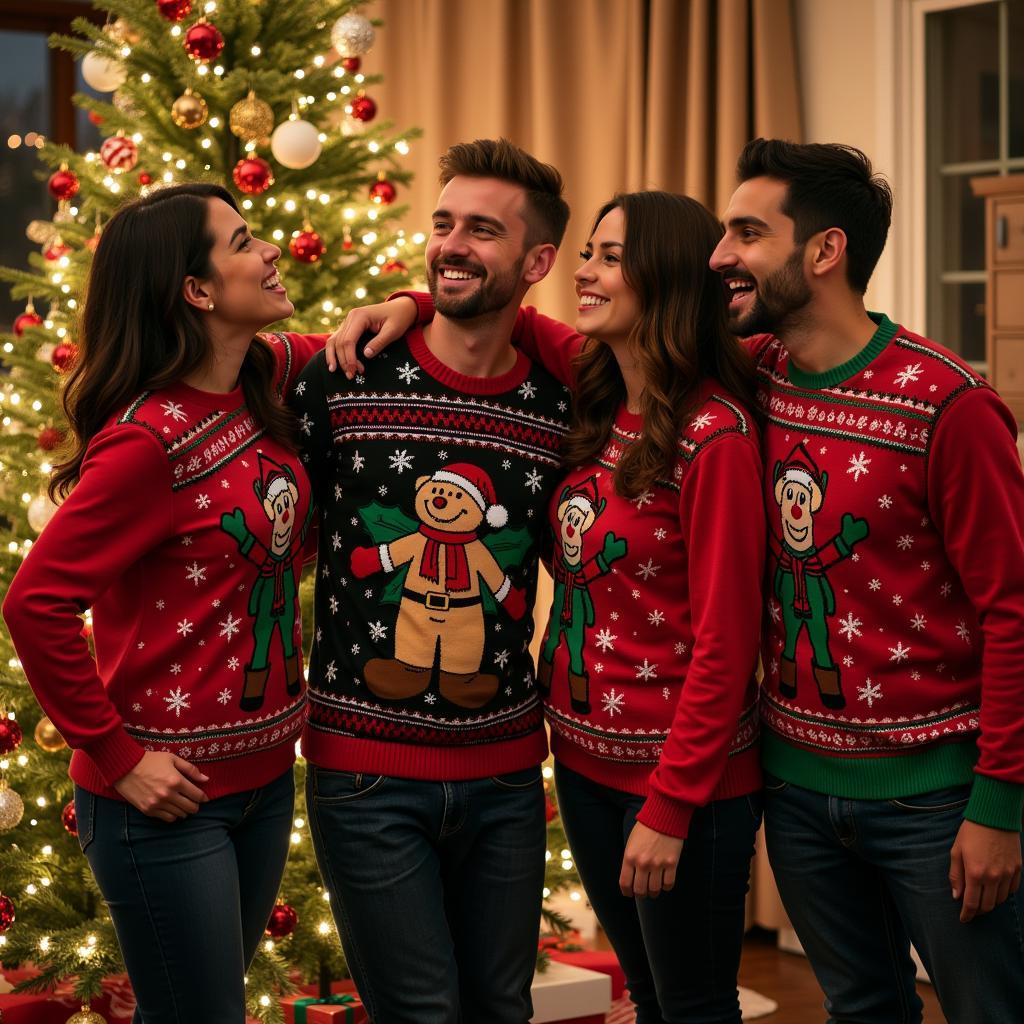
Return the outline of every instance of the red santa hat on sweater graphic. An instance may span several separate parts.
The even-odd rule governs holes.
[[[479,507],[490,527],[497,529],[503,527],[508,523],[508,514],[505,507],[497,503],[496,492],[493,483],[487,473],[479,467],[470,464],[458,463],[436,471],[431,476],[432,481],[449,484],[465,491]]]
[[[795,483],[801,485],[809,494],[811,499],[810,513],[817,512],[822,503],[828,480],[828,473],[819,469],[816,463],[803,443],[798,443],[784,461],[775,462],[774,476],[776,501],[781,504],[782,498],[781,488],[787,483]]]

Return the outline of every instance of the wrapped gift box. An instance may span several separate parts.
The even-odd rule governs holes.
[[[54,991],[35,994],[30,993],[12,994],[13,986],[33,976],[38,972],[30,968],[4,969],[0,975],[0,1020],[5,1024],[64,1024],[71,1015],[81,1009],[81,1001],[73,995],[73,984],[69,981],[62,982]],[[135,1007],[135,998],[127,977],[123,975],[104,979],[102,994],[91,1001],[91,1008],[102,1015],[110,1024],[127,1024],[132,1018]]]
[[[530,1024],[603,1024],[605,1015],[611,1006],[611,979],[609,975],[552,959],[546,971],[535,975],[531,990],[534,1012]]]
[[[552,960],[608,975],[611,979],[611,998],[614,1002],[622,997],[625,986],[625,976],[614,953],[609,950],[561,950],[556,948],[548,950],[548,954]]]
[[[325,999],[306,993],[284,997],[281,1002],[286,1024],[366,1024],[369,1017],[358,995],[353,992],[333,992]]]

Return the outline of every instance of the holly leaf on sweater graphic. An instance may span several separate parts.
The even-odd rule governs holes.
[[[386,506],[376,502],[372,502],[359,510],[359,515],[368,533],[375,544],[388,543],[417,531],[419,525],[418,521],[408,516],[397,506]]]
[[[510,567],[517,567],[522,564],[531,544],[529,531],[525,528],[516,529],[510,528],[505,528],[495,533],[489,534],[481,538],[484,545],[491,553],[502,570],[507,572]]]
[[[489,534],[480,539],[493,556],[501,569],[507,573],[510,568],[521,566],[531,545],[529,531],[525,529],[505,528],[495,533]],[[499,604],[481,574],[479,579],[482,608],[485,614],[496,614]]]

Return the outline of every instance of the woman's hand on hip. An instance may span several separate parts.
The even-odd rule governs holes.
[[[199,785],[209,779],[199,768],[187,761],[168,752],[147,751],[133,769],[114,783],[114,787],[123,798],[144,814],[169,822],[185,817],[196,812],[201,804],[209,799]]]

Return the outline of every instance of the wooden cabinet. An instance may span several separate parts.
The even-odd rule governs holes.
[[[990,379],[1019,420],[1024,420],[1024,174],[971,179],[973,193],[986,199],[986,353]]]

